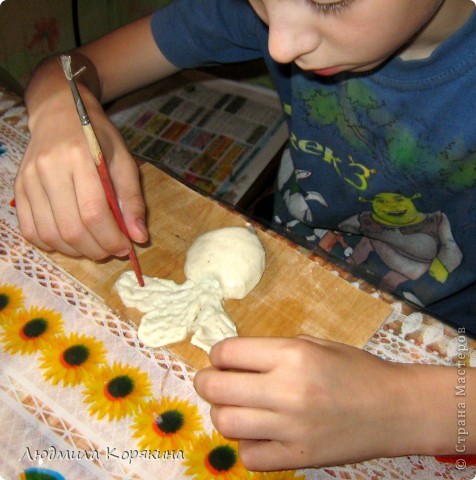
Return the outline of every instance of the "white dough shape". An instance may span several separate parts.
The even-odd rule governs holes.
[[[265,251],[259,239],[254,231],[248,228],[238,227],[227,227],[210,231],[197,238],[188,250],[184,271],[186,278],[197,283],[206,280],[215,279],[219,281],[225,298],[242,299],[259,283],[265,268]]]
[[[116,288],[124,304],[128,307],[133,307],[144,313],[138,331],[138,337],[146,346],[157,347],[181,341],[192,333],[191,343],[208,352],[214,344],[225,338],[237,335],[236,326],[223,309],[223,298],[243,298],[257,285],[264,271],[265,265],[265,253],[260,241],[254,232],[246,228],[238,227],[227,227],[206,233],[197,239],[189,249],[185,266],[186,282],[180,285],[171,280],[144,276],[144,287],[139,286],[133,271],[123,273],[116,283]]]

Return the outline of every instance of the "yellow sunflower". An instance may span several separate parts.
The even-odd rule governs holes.
[[[211,436],[203,434],[195,439],[192,446],[187,452],[187,459],[184,463],[187,467],[186,474],[193,476],[194,480],[241,480],[250,478],[250,473],[242,464],[239,458],[238,451],[238,443],[227,439],[223,437],[214,430]]]
[[[23,307],[24,296],[22,290],[16,286],[5,284],[0,284],[0,319],[7,319],[19,309]]]
[[[50,380],[54,386],[61,382],[65,386],[73,386],[78,385],[85,377],[94,377],[96,371],[105,361],[105,350],[104,346],[101,342],[89,337],[73,333],[68,337],[64,335],[59,335],[52,339],[48,347],[42,351],[42,355],[40,359],[40,367],[44,370],[43,374],[45,379]]]
[[[61,314],[52,310],[42,308],[32,307],[28,310],[21,310],[10,316],[10,320],[4,325],[4,329],[0,337],[0,341],[3,345],[4,350],[13,354],[18,352],[22,354],[30,354],[35,352],[47,345],[55,335],[63,332],[63,322]]]
[[[305,475],[298,474],[294,471],[277,471],[275,472],[256,472],[252,474],[251,480],[305,480]]]
[[[106,366],[98,370],[97,373],[93,378],[89,377],[84,379],[84,383],[86,387],[84,401],[90,404],[89,411],[91,415],[97,415],[98,419],[102,419],[107,415],[109,421],[113,420],[117,420],[137,412],[151,394],[151,384],[146,373],[142,372],[139,368],[128,365],[123,365],[118,362],[114,362],[112,366]]]
[[[151,401],[146,404],[136,418],[132,427],[135,431],[133,437],[139,439],[138,444],[142,450],[175,450],[184,449],[190,442],[194,438],[195,434],[203,430],[201,422],[201,418],[196,405],[191,404],[185,400],[180,400],[176,398],[164,397],[159,401]]]

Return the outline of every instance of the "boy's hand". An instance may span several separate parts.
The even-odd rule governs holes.
[[[54,250],[73,256],[84,256],[94,259],[102,259],[111,255],[126,256],[131,248],[131,243],[120,230],[109,207],[83,132],[70,88],[57,58],[51,57],[40,64],[30,79],[24,95],[25,104],[28,110],[31,138],[15,182],[15,197],[21,232],[26,238],[39,247],[48,251]],[[145,206],[141,191],[137,166],[127,149],[120,134],[104,113],[101,102],[108,102],[177,72],[179,68],[169,62],[157,46],[150,27],[151,16],[146,16],[85,45],[71,54],[73,73],[84,67],[76,82],[106,161],[110,166],[110,172],[129,235],[134,242],[143,243],[149,238],[144,222]]]
[[[372,458],[415,452],[419,441],[419,426],[413,414],[415,403],[419,401],[418,389],[408,376],[405,367],[387,363],[361,350],[333,342],[306,337],[292,339],[237,337],[221,342],[213,347],[210,353],[210,360],[213,366],[197,373],[194,382],[197,392],[211,404],[211,418],[216,428],[226,437],[240,439],[240,456],[245,466],[252,470],[273,470],[344,464]]]
[[[18,172],[15,184],[15,198],[20,228],[25,238],[46,251],[58,251],[71,256],[84,256],[97,260],[113,255],[122,256],[127,254],[131,247],[130,242],[120,231],[108,205],[94,162],[91,157],[70,91],[66,89],[57,94],[30,123],[31,138]],[[110,122],[100,107],[96,106],[89,112],[106,160],[110,165],[110,173],[132,241],[141,242],[147,241],[147,233],[144,223],[145,207],[140,188],[138,170],[119,133]]]

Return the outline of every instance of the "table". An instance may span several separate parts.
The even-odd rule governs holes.
[[[32,478],[35,469],[49,475],[40,478],[91,479],[196,479],[195,454],[187,455],[185,443],[188,437],[201,437],[194,444],[205,450],[227,442],[214,432],[209,417],[208,405],[197,396],[192,385],[194,369],[170,349],[151,349],[144,346],[137,339],[135,326],[120,316],[93,291],[20,237],[14,209],[12,188],[17,166],[28,143],[27,116],[22,100],[0,89],[0,302],[7,295],[11,303],[2,306],[0,340],[0,422],[2,429],[0,436],[0,476],[5,479]],[[379,291],[323,260],[313,256],[312,260],[370,297],[378,298],[391,306],[391,313],[363,347],[368,351],[390,361],[451,365],[456,363],[460,349],[467,349],[467,366],[476,366],[475,342],[461,333]],[[456,465],[430,457],[411,456],[393,459],[380,459],[347,466],[262,475],[239,470],[237,478],[272,479],[446,479],[471,480],[476,474],[476,467],[467,464],[463,469],[462,458]],[[165,441],[151,430],[144,427],[144,414],[178,411],[190,419],[190,429],[172,441]],[[123,380],[117,391],[128,387],[124,377],[135,380],[135,399],[143,408],[138,414],[133,404],[113,403],[86,378]],[[7,317],[13,317],[18,321],[46,319],[48,328],[43,330],[36,344],[29,343],[12,334]],[[84,375],[79,379],[57,361],[58,352],[75,351],[76,355],[84,354],[79,347],[88,345],[91,361],[82,363]],[[46,322],[37,322],[29,333],[39,332]],[[49,349],[42,349],[42,342],[48,342]]]

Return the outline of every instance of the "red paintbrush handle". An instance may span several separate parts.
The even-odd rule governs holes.
[[[109,205],[121,231],[130,239],[128,231],[124,221],[110,176],[107,166],[97,139],[91,124],[89,123],[83,125],[83,131],[84,131],[92,158],[97,168]],[[139,263],[134,250],[133,247],[128,255],[140,286],[144,286],[144,282]]]
[[[101,152],[99,154],[99,161],[96,166],[110,207],[121,231],[130,239],[126,225],[114,190],[106,163]],[[129,254],[129,258],[130,260],[140,286],[144,286],[144,282],[139,263],[137,257],[133,248],[132,248]]]

